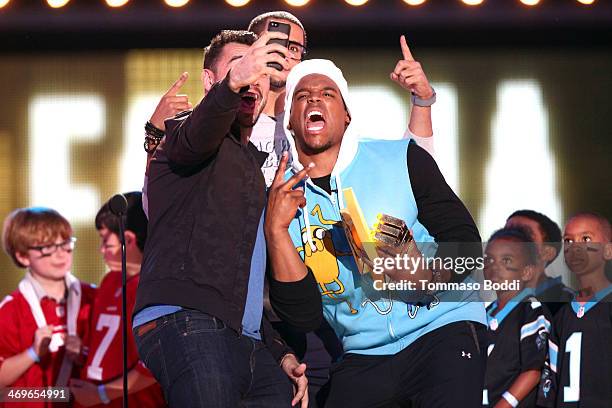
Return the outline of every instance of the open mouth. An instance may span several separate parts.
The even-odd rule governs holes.
[[[306,127],[309,132],[317,132],[322,130],[325,126],[325,120],[324,116],[322,112],[318,110],[313,110],[308,112],[306,118]]]
[[[254,112],[260,97],[256,92],[248,91],[241,98],[241,102],[239,108],[240,112],[250,113]]]

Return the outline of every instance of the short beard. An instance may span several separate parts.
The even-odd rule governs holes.
[[[257,122],[261,114],[261,110],[255,117],[250,116],[246,117],[240,114],[236,115],[236,120],[238,124],[241,128],[253,128]]]
[[[284,89],[286,85],[286,81],[279,81],[271,79],[270,82],[270,86],[274,91],[278,91]]]
[[[238,116],[236,120],[241,128],[253,128],[257,122],[258,118],[259,120],[259,115],[257,115],[252,122],[250,120],[246,121],[245,119]]]
[[[320,154],[326,151],[332,147],[333,143],[330,141],[319,147],[313,147],[306,145],[308,144],[301,143],[300,146],[303,152],[309,156],[312,156]]]

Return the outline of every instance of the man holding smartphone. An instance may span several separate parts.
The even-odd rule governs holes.
[[[250,140],[259,150],[269,154],[261,169],[264,175],[267,187],[271,184],[283,152],[288,151],[290,146],[282,126],[284,111],[284,92],[286,77],[292,68],[300,62],[306,54],[307,36],[303,25],[294,15],[283,11],[276,11],[256,16],[249,25],[249,29],[259,35],[267,33],[271,23],[287,24],[290,28],[285,63],[280,75],[271,76],[270,90],[263,111],[252,129]],[[391,79],[407,89],[414,88],[423,98],[434,93],[419,65],[410,54],[408,60],[400,60],[391,75]],[[414,138],[417,142],[431,153],[433,151],[430,107],[413,104],[409,126],[404,136]],[[170,116],[190,107],[186,103],[185,96],[176,97],[176,92],[186,80],[186,75],[182,75],[160,102],[151,120],[152,124],[163,130],[163,118]],[[332,358],[341,354],[341,347],[328,326],[323,335],[325,346]],[[326,377],[329,358],[319,356],[314,365],[321,367],[321,378]],[[301,343],[302,353],[306,347],[311,345],[312,335],[307,343],[303,335],[299,335],[299,339],[291,344],[296,346]],[[410,52],[403,38],[401,41],[404,57]],[[425,137],[413,135],[412,130]],[[145,193],[143,203],[147,202]],[[320,342],[315,348],[320,349]],[[292,339],[285,336],[286,341]]]
[[[262,113],[253,129],[250,140],[259,150],[269,154],[262,168],[267,187],[271,186],[282,153],[287,151],[291,154],[282,124],[284,113],[284,99],[286,78],[292,68],[303,60],[307,53],[307,33],[304,26],[297,17],[287,11],[273,11],[261,14],[252,19],[247,30],[259,35],[269,31],[270,22],[286,24],[290,27],[286,57],[286,66],[274,76],[270,78],[270,90]],[[431,118],[431,106],[435,101],[435,92],[429,83],[420,63],[414,59],[403,35],[400,40],[402,58],[397,63],[390,75],[390,79],[411,93],[411,102],[408,125],[403,136],[404,139],[412,138],[431,155],[434,156],[434,142]],[[187,79],[187,73],[183,73],[175,83],[161,99],[149,121],[157,130],[146,131],[150,136],[148,140],[155,137],[161,141],[165,133],[164,120],[192,107],[186,95],[176,95]],[[147,206],[146,181],[142,205]],[[293,159],[289,157],[290,164]]]
[[[285,48],[276,44],[266,45],[270,39],[287,37],[279,33],[269,33],[258,37],[247,31],[222,31],[207,48],[203,75],[206,97],[193,110],[165,121],[167,140],[157,148],[149,167],[149,226],[134,314],[133,329],[140,357],[164,389],[164,396],[171,407],[285,407],[299,403],[306,408],[308,403],[305,369],[274,331],[263,315],[263,288],[266,260],[266,246],[263,231],[264,208],[266,201],[265,185],[260,169],[265,157],[249,140],[252,128],[264,107],[269,87],[269,76],[275,76],[278,71],[266,65],[273,61],[286,68]]]

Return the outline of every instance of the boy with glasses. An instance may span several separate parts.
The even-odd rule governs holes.
[[[28,269],[24,278],[19,284],[18,289],[4,299],[0,305],[0,387],[25,387],[66,386],[75,366],[83,363],[83,340],[87,335],[88,321],[95,293],[94,287],[80,281],[70,273],[75,242],[72,228],[68,221],[56,211],[48,208],[25,208],[13,211],[5,220],[2,237],[3,248],[17,266]],[[22,403],[23,407],[52,407],[53,403]]]

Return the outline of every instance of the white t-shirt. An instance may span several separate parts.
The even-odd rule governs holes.
[[[272,118],[268,115],[262,114],[253,128],[250,138],[250,141],[255,145],[258,150],[269,154],[269,155],[262,167],[262,171],[267,187],[271,185],[276,173],[283,151],[290,151],[290,147],[282,127],[284,112],[279,114],[276,118]]]

